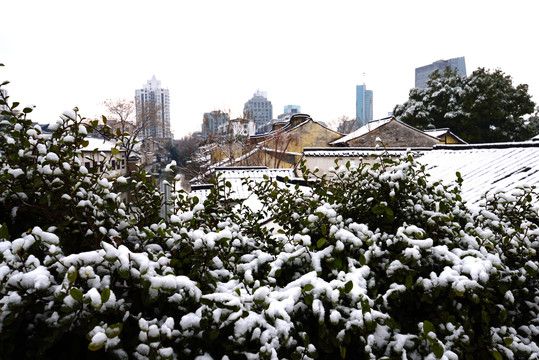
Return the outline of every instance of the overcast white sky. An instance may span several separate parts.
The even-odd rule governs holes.
[[[285,105],[296,104],[315,119],[329,123],[343,115],[355,117],[355,86],[364,82],[374,93],[374,118],[384,118],[395,106],[407,100],[409,90],[414,84],[414,69],[441,59],[465,56],[468,74],[479,67],[502,70],[513,78],[515,84],[526,83],[535,102],[539,102],[538,28],[539,0],[492,1],[470,0],[439,1],[435,0],[318,1],[314,0],[199,0],[195,1],[171,0],[138,1],[134,0],[0,0],[0,64],[0,80],[10,80],[7,89],[12,100],[37,106],[32,119],[45,124],[76,105],[85,117],[94,117],[104,113],[101,103],[108,98],[133,98],[136,90],[154,75],[170,90],[172,127],[176,138],[200,129],[203,113],[214,110],[230,110],[232,117],[240,116],[245,102],[259,89],[266,92],[273,105],[274,118],[281,113]]]

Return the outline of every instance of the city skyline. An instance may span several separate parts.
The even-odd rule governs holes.
[[[31,117],[38,123],[54,122],[63,111],[78,107],[82,116],[99,119],[106,112],[101,103],[107,99],[133,98],[133,89],[139,88],[141,80],[155,75],[170,91],[171,128],[175,138],[199,130],[203,113],[214,110],[230,112],[231,119],[242,116],[243,106],[255,89],[264,89],[276,110],[288,104],[301,104],[301,109],[315,120],[329,123],[343,116],[355,117],[355,86],[364,82],[377,95],[373,119],[385,118],[395,105],[404,103],[414,85],[415,68],[443,59],[465,56],[468,75],[478,68],[500,69],[513,78],[514,85],[527,84],[535,102],[539,102],[539,71],[532,53],[535,38],[534,15],[539,6],[535,1],[526,0],[509,5],[499,0],[470,2],[456,0],[450,7],[425,0],[406,2],[392,0],[382,3],[365,3],[349,0],[331,4],[318,0],[275,1],[270,4],[239,0],[232,3],[209,0],[205,2],[179,2],[162,0],[159,6],[150,6],[139,0],[96,1],[88,3],[54,0],[45,3],[37,0],[5,0],[2,5],[3,12],[12,16],[3,17],[3,31],[0,35],[0,79],[12,82],[6,88],[12,101],[37,105]],[[159,32],[140,31],[142,23],[145,28],[154,26]],[[298,15],[282,21],[283,12]],[[357,27],[357,14],[362,14],[362,25]],[[371,35],[364,36],[366,29],[372,29]]]

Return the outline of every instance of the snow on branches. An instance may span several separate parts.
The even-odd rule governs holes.
[[[26,117],[30,112],[15,113],[10,104],[0,123],[0,354],[9,357],[46,358],[88,356],[87,352],[103,357],[126,359],[220,359],[407,358],[411,359],[506,358],[533,358],[538,356],[538,236],[537,189],[525,186],[509,194],[486,194],[483,208],[475,212],[466,208],[458,183],[450,186],[431,180],[412,155],[399,161],[382,156],[373,164],[337,164],[331,173],[319,176],[305,168],[303,185],[268,181],[245,183],[261,203],[256,213],[247,205],[253,200],[231,200],[226,179],[217,179],[205,202],[181,192],[173,192],[165,218],[160,215],[164,199],[156,183],[145,173],[133,173],[128,177],[107,178],[107,173],[84,168],[79,154],[93,128],[74,112],[63,116],[47,134]]]

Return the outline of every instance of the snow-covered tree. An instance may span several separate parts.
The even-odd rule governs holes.
[[[303,168],[303,183],[245,182],[261,203],[255,212],[251,198],[244,202],[232,198],[230,182],[218,178],[206,201],[174,191],[167,216],[159,216],[164,197],[145,173],[111,179],[85,168],[79,158],[89,126],[76,112],[65,112],[48,135],[26,118],[31,106],[16,115],[13,104],[3,98],[0,104],[9,106],[0,125],[0,352],[1,358],[56,359],[91,358],[146,359],[419,359],[537,358],[539,354],[538,259],[539,239],[537,189],[524,186],[512,192],[487,194],[482,209],[468,210],[460,195],[459,183],[450,186],[432,181],[411,154],[402,160],[380,157],[375,164],[337,164],[331,174],[320,176]],[[121,189],[128,186],[136,190],[131,203],[122,202]],[[263,225],[270,218],[273,225]]]
[[[480,68],[475,71],[467,78],[456,74],[456,70],[447,69],[442,73],[437,71],[432,74],[425,89],[414,88],[410,92],[408,101],[401,105],[397,105],[394,110],[394,115],[400,120],[421,129],[436,128],[449,128],[465,140],[473,143],[527,140],[536,134],[536,128],[527,122],[524,116],[533,112],[535,106],[528,92],[528,85],[520,84],[515,87],[511,77],[500,70],[491,71]]]

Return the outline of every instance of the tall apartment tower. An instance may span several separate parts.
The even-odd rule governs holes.
[[[202,137],[205,139],[221,135],[228,135],[228,128],[230,124],[230,118],[229,114],[224,112],[220,110],[204,113],[203,118],[202,129]]]
[[[170,123],[170,107],[169,90],[161,88],[161,81],[157,80],[154,75],[141,89],[136,90],[135,102],[136,108],[136,116],[137,126],[142,126],[143,130],[139,133],[142,138],[154,138],[152,139],[172,138]]]
[[[456,69],[458,75],[466,77],[466,72],[465,57],[459,57],[446,60],[439,60],[431,64],[420,67],[415,69],[415,87],[423,89],[427,88],[427,81],[429,80],[429,76],[435,71],[438,70],[442,73],[446,67],[450,67],[452,69]]]
[[[373,120],[373,90],[367,90],[365,84],[361,85],[356,85],[356,128],[359,128],[367,124],[368,122]]]
[[[273,117],[273,110],[271,101],[267,100],[267,95],[265,92],[257,91],[250,100],[247,101],[244,106],[244,117],[248,119],[253,119],[255,123],[255,128],[257,133],[263,133],[269,131],[269,127],[271,126],[271,121]]]

